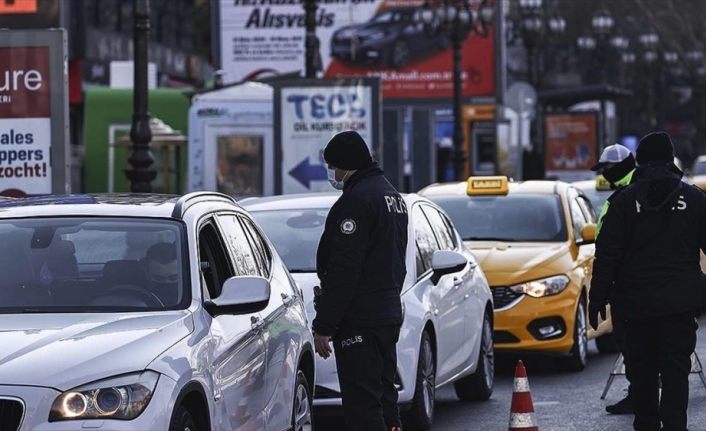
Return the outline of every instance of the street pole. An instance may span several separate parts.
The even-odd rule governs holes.
[[[454,154],[453,159],[456,180],[463,181],[466,179],[466,154],[465,150],[462,123],[462,55],[463,33],[455,28],[452,33],[453,61],[453,110],[454,116],[453,139]]]
[[[305,77],[311,79],[316,78],[316,55],[317,51],[316,26],[316,13],[317,7],[316,0],[304,0],[305,18],[305,29],[306,33],[305,40]]]
[[[154,161],[149,145],[152,138],[150,127],[150,115],[148,111],[148,47],[150,27],[150,13],[149,0],[134,0],[133,7],[134,74],[133,91],[133,113],[130,134],[133,150],[128,162],[132,169],[126,171],[126,175],[130,183],[130,191],[136,193],[151,193],[151,182],[156,176],[156,171],[149,169]]]

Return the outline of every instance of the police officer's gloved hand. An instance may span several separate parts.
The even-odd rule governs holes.
[[[597,303],[593,302],[589,304],[589,311],[588,316],[590,325],[594,330],[598,330],[599,320],[599,313],[602,320],[606,319],[606,303]]]

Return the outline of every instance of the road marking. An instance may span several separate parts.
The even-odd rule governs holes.
[[[533,403],[536,406],[545,406],[558,405],[561,403],[558,401],[538,401]]]

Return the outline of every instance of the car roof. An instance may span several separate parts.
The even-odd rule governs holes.
[[[124,193],[102,194],[48,195],[23,198],[0,198],[0,218],[48,217],[53,216],[90,216],[123,217],[172,218],[180,219],[185,211],[193,204],[209,200],[234,203],[233,199],[225,195],[207,192],[195,192],[183,196],[164,194],[136,194]]]
[[[547,180],[530,180],[521,182],[508,182],[509,194],[562,194],[570,184],[561,181]],[[432,184],[419,192],[423,196],[447,196],[451,195],[468,196],[467,191],[467,181],[461,182]]]
[[[583,180],[579,181],[576,181],[571,183],[571,185],[582,190],[585,190],[596,189],[596,180]]]
[[[315,209],[330,208],[341,195],[341,193],[308,193],[304,194],[297,194],[281,195],[257,198],[250,198],[239,201],[239,204],[249,212],[270,211],[288,209]],[[430,202],[428,200],[415,194],[402,194],[403,198],[408,206],[420,201]]]

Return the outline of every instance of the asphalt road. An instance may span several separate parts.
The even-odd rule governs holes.
[[[625,394],[626,382],[623,376],[617,376],[604,402],[600,397],[616,358],[614,354],[602,355],[597,353],[595,346],[591,341],[589,363],[584,371],[577,373],[558,371],[554,361],[536,357],[522,358],[526,366],[538,424],[541,431],[632,431],[632,416],[611,416],[604,411],[605,405],[618,401]],[[437,392],[436,414],[433,431],[508,431],[508,426],[515,361],[519,358],[504,356],[498,359],[495,390],[491,400],[480,403],[462,403],[457,400],[452,387],[444,387]],[[693,373],[690,378],[691,385],[689,415],[689,431],[706,431],[706,391],[697,375]],[[702,361],[706,366],[706,317],[701,317],[697,350]],[[331,418],[319,418],[316,431],[337,431],[345,429],[340,420]]]

